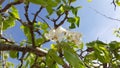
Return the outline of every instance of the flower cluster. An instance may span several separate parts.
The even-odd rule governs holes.
[[[56,41],[60,42],[64,40],[68,40],[67,41],[75,43],[77,45],[81,43],[81,37],[82,35],[80,33],[76,32],[72,32],[67,30],[62,27],[58,27],[57,29],[52,29],[46,34],[45,35],[46,38],[51,40],[52,41]]]

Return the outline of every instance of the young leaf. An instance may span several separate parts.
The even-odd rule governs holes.
[[[43,38],[40,38],[36,39],[36,40],[35,44],[36,42],[36,46],[40,46],[44,41],[44,39]]]
[[[88,2],[92,2],[92,0],[87,0]]]
[[[64,56],[65,58],[70,64],[71,65],[75,68],[86,68],[84,66],[77,55],[67,50],[64,50]]]
[[[79,7],[74,7],[76,8],[72,7],[72,13],[75,15],[73,16],[77,16],[77,13],[80,8],[82,8],[82,6],[77,6]]]
[[[4,21],[3,22],[3,30],[6,30],[7,29],[15,26],[15,19],[11,16],[10,16]]]
[[[14,17],[19,19],[19,14],[17,9],[13,6],[11,8],[11,12],[10,12]]]
[[[64,43],[63,43],[62,47],[64,52],[64,56],[67,61],[69,62],[72,67],[77,68],[85,68],[84,64],[82,63],[78,56],[75,52],[73,48],[68,45],[70,44]]]
[[[79,27],[80,19],[81,18],[77,16],[76,18],[75,16],[75,19],[76,21],[75,20],[77,27]]]
[[[74,29],[76,27],[74,23],[70,23],[72,24],[68,27],[71,29]]]
[[[62,65],[64,64],[63,60],[57,55],[57,51],[56,51],[52,49],[50,49],[48,54],[49,54],[51,58],[59,64]]]
[[[119,7],[120,5],[120,0],[116,0],[116,3]]]

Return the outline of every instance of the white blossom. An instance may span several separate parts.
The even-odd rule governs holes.
[[[67,32],[66,36],[68,41],[73,42],[78,45],[81,43],[81,39],[82,35],[80,33],[76,32],[69,32],[71,31]]]
[[[67,41],[75,43],[77,45],[81,44],[81,37],[82,35],[80,33],[76,32],[72,32],[67,30],[62,27],[58,27],[57,29],[52,29],[46,34],[45,35],[46,38],[51,40],[52,41],[56,41],[54,42],[59,41],[60,42],[64,40],[68,40]]]
[[[61,42],[64,38],[65,34],[67,30],[66,30],[62,27],[57,27],[59,28],[50,30],[48,34],[45,34],[45,36],[48,40],[49,39],[53,41],[57,41]]]

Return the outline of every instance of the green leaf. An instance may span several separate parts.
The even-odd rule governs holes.
[[[50,16],[53,12],[53,10],[51,6],[47,6],[46,9]]]
[[[71,29],[74,29],[76,27],[74,23],[70,23],[72,24],[68,27]]]
[[[48,6],[55,7],[57,6],[59,2],[57,2],[53,0],[48,0],[47,2]]]
[[[84,43],[81,43],[78,47],[81,49],[83,49],[84,45]]]
[[[54,61],[55,60],[51,59],[51,58],[47,53],[46,58],[46,63],[49,67],[53,65]]]
[[[96,43],[94,46],[95,54],[96,57],[98,57],[98,60],[103,63],[109,63],[111,59],[110,53],[109,52],[106,48],[101,45]]]
[[[94,56],[96,55],[94,53],[96,52],[92,52],[86,55],[84,60],[86,60],[84,61],[90,63],[92,59],[93,60],[96,60],[98,58]]]
[[[13,68],[14,68],[14,64],[12,62],[8,62],[7,60],[6,65],[6,67]]]
[[[72,10],[72,6],[64,6],[64,11],[67,11]]]
[[[53,64],[48,68],[59,68],[57,64],[55,63]]]
[[[14,51],[10,51],[9,54],[11,58],[18,58],[18,52]]]
[[[65,5],[67,3],[66,0],[62,0]]]
[[[64,52],[64,56],[65,58],[70,64],[71,65],[75,68],[81,68],[79,67],[84,68],[85,68],[84,64],[81,62],[78,56],[75,52],[73,48],[68,45],[70,44],[64,43],[62,44],[61,44]]]
[[[36,45],[36,46],[40,46],[45,40],[43,38],[40,38],[36,39],[36,43],[35,41]]]
[[[3,22],[3,30],[5,30],[9,28],[11,28],[15,26],[15,19],[11,16],[10,16],[4,21]]]
[[[116,0],[116,3],[119,7],[120,5],[120,0]]]
[[[7,53],[4,54],[4,59],[8,59],[9,58],[9,54]]]
[[[75,2],[77,0],[69,0],[69,2]]]
[[[27,26],[23,26],[23,24],[20,28],[22,29],[29,42],[31,42],[31,37],[30,30]]]
[[[89,47],[94,49],[94,53],[96,58],[101,62],[103,63],[107,63],[110,62],[111,58],[111,56],[107,48],[105,47],[108,45],[103,42],[98,40],[91,42],[88,44],[86,45]]]
[[[84,66],[77,55],[73,53],[69,52],[71,51],[65,50],[64,51],[64,56],[67,61],[75,68],[81,68],[79,67],[84,68],[86,68]]]
[[[75,7],[70,8],[72,9],[72,14],[73,12],[74,16],[77,16],[77,13],[80,8],[82,8],[82,6],[78,6],[78,7],[73,8]]]
[[[79,27],[80,19],[80,17],[76,16],[78,17],[75,17],[76,22],[75,20],[75,22],[77,26],[78,27]]]
[[[92,0],[87,0],[88,2],[92,2]]]
[[[67,21],[71,23],[73,23],[77,20],[75,18],[71,17],[69,17]]]
[[[76,23],[77,27],[79,27],[80,19],[80,17],[76,16],[78,17],[72,18],[74,17],[69,17],[67,21],[71,24],[71,25],[68,27],[72,29],[76,27],[75,25]]]
[[[45,23],[41,23],[41,28],[42,30],[46,30],[48,27],[49,26]]]
[[[109,45],[111,50],[115,50],[119,48],[120,46],[120,42],[114,41],[110,42]]]
[[[14,17],[19,19],[19,14],[17,9],[13,6],[11,8],[11,12],[9,13],[12,13]]]
[[[63,58],[61,58],[57,55],[57,51],[52,49],[50,49],[48,53],[51,58],[58,63],[58,64],[63,65],[64,63],[62,59]]]
[[[45,7],[47,6],[47,4],[45,0],[27,0],[35,4],[41,5]]]
[[[87,46],[91,48],[92,48],[96,45],[94,44],[99,44],[99,45],[104,47],[106,44],[107,46],[107,44],[101,41],[97,40],[95,41],[94,41],[87,43]]]

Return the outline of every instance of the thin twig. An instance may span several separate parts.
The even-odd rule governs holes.
[[[55,22],[59,20],[60,18],[64,13],[60,14],[54,21]]]
[[[25,14],[24,14],[29,24],[30,23],[32,22],[30,20],[28,14],[29,3],[24,7],[25,9]]]
[[[34,17],[33,22],[34,23],[38,15],[41,11],[43,9],[42,5],[39,10],[35,13]]]
[[[68,11],[66,11],[65,14],[65,18],[58,24],[54,26],[56,28],[62,25],[62,23],[63,25],[65,21],[68,17],[67,18],[68,14]]]
[[[116,5],[114,0],[113,0],[111,4],[113,4],[115,6],[114,10],[116,10]]]
[[[105,15],[95,9],[94,9],[90,7],[92,9],[97,13],[111,20],[119,21],[120,23],[120,20],[118,19],[113,18]]]
[[[26,53],[27,52],[23,52],[21,58],[19,59],[21,63],[19,67],[17,68],[22,68],[23,64],[23,60]]]
[[[51,29],[50,25],[46,22],[48,21],[45,21],[46,20],[41,17],[39,16],[37,17],[44,21],[44,23],[46,23],[49,28]]]

